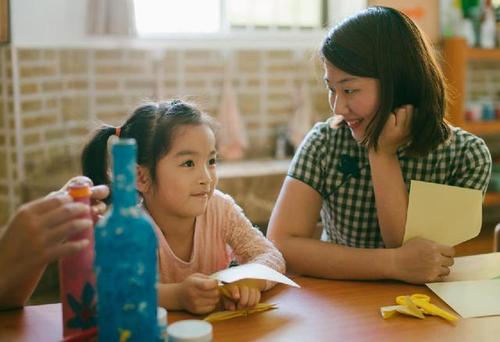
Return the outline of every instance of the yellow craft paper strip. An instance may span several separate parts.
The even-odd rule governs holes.
[[[277,308],[276,304],[260,303],[255,306],[255,307],[247,309],[238,310],[230,311],[222,311],[213,313],[207,316],[204,320],[210,322],[215,322],[234,318],[236,317],[247,316],[254,313],[261,312]]]
[[[399,305],[394,305],[392,306],[385,306],[380,308],[381,314],[384,319],[387,319],[392,317],[398,313],[397,307],[398,309]]]
[[[415,317],[422,319],[426,318],[425,317],[411,298],[410,296],[404,296],[404,300],[403,305],[407,310],[408,314]]]
[[[404,296],[401,305],[387,306],[379,308],[384,319],[390,318],[399,313],[422,319],[426,318],[413,302],[409,296]]]

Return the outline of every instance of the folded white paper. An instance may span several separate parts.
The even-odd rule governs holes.
[[[246,279],[256,279],[267,280],[275,282],[282,283],[287,285],[296,287],[300,287],[299,285],[287,277],[265,265],[252,263],[228,268],[215,273],[211,275],[211,277],[225,283],[231,283],[239,280]]]

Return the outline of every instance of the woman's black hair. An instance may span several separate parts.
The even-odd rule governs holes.
[[[173,100],[164,102],[152,103],[145,103],[138,107],[120,128],[120,138],[135,138],[137,145],[137,163],[147,168],[154,185],[156,181],[156,167],[159,160],[168,153],[171,147],[172,138],[178,128],[184,125],[206,125],[215,132],[216,125],[214,120],[193,105],[179,100]],[[83,175],[88,177],[97,185],[102,184],[109,185],[110,181],[108,169],[108,159],[107,144],[109,137],[116,134],[116,128],[108,125],[104,125],[96,130],[93,136],[83,149],[81,159]]]
[[[377,148],[378,139],[389,116],[396,108],[408,104],[413,105],[414,109],[411,126],[411,141],[407,148],[408,154],[424,155],[450,137],[450,130],[445,120],[447,93],[444,77],[433,54],[432,49],[425,36],[408,16],[394,9],[385,7],[374,6],[348,18],[330,30],[323,42],[320,51],[321,59],[354,76],[376,78],[380,84],[380,106],[373,120],[368,125],[363,143],[367,146]]]

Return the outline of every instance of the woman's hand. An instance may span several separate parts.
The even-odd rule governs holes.
[[[23,205],[14,216],[0,240],[0,244],[2,251],[0,261],[5,261],[6,265],[17,265],[16,268],[20,270],[28,269],[36,265],[42,266],[59,258],[76,252],[85,247],[89,242],[88,240],[74,241],[67,241],[68,237],[75,233],[92,228],[92,220],[78,218],[90,209],[86,205],[73,202],[69,195],[59,195],[52,197],[44,198]]]
[[[429,282],[442,281],[450,272],[450,267],[454,263],[453,258],[455,254],[454,248],[436,243],[422,238],[413,238],[398,248],[393,250],[392,278],[402,280],[409,283],[422,284]]]
[[[216,307],[220,299],[220,295],[218,287],[218,281],[202,274],[196,273],[186,278],[180,285],[178,289],[179,302],[182,308],[194,314],[204,314],[213,311]]]
[[[378,154],[395,155],[399,147],[407,142],[410,136],[411,128],[411,120],[413,113],[413,105],[405,105],[405,106],[397,108],[394,112],[390,114],[382,131],[379,137],[376,153]]]
[[[50,193],[47,197],[52,197],[56,195],[62,195],[66,194],[69,186],[74,183],[87,183],[91,188],[91,201],[92,201],[91,205],[93,217],[97,218],[104,214],[107,208],[106,204],[102,201],[109,196],[109,190],[108,186],[104,185],[93,186],[93,183],[91,179],[85,176],[75,176],[68,181],[61,189],[55,192]]]

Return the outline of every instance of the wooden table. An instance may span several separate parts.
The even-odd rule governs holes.
[[[264,294],[263,301],[278,304],[278,309],[250,316],[219,322],[213,324],[215,341],[329,341],[498,341],[500,337],[500,316],[469,319],[461,319],[455,326],[437,317],[428,317],[424,320],[404,316],[400,316],[386,320],[382,319],[379,309],[381,306],[392,305],[396,296],[401,294],[424,293],[430,295],[434,303],[446,309],[452,310],[424,286],[416,286],[395,282],[332,281],[305,277],[294,277],[295,281],[301,285],[301,290],[281,285]],[[30,306],[23,309],[4,312],[0,312],[0,341],[57,341],[61,339],[61,311],[60,304]],[[169,323],[182,319],[194,318],[187,313],[169,312]]]

